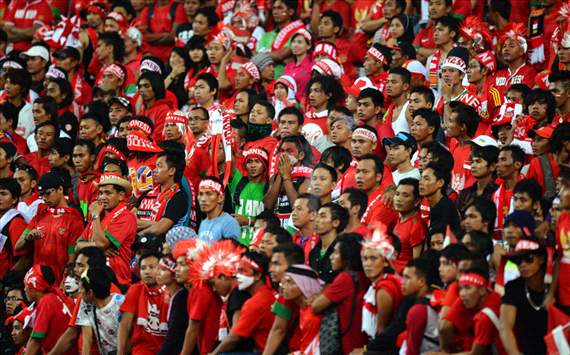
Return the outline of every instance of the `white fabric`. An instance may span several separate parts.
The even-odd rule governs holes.
[[[410,133],[410,129],[406,117],[406,113],[408,108],[409,102],[407,99],[406,101],[399,113],[398,117],[395,121],[393,120],[391,124],[395,135],[396,135],[401,132],[403,132]]]
[[[369,337],[373,337],[376,335],[377,325],[377,315],[372,313],[365,307],[363,307],[362,312],[362,332],[366,333]],[[376,307],[376,292],[375,288],[371,285],[368,289],[363,298],[364,302]]]

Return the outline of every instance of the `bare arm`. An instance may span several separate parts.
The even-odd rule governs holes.
[[[90,355],[92,346],[93,334],[92,327],[88,326],[83,326],[82,329],[82,355]]]
[[[283,48],[281,49],[276,51],[272,51],[267,53],[273,60],[277,62],[281,62],[292,55],[291,49],[289,48]]]
[[[134,318],[134,314],[130,313],[122,313],[122,319],[119,326],[117,346],[117,355],[126,355],[130,349],[130,338],[132,330]]]
[[[419,258],[422,252],[423,247],[423,243],[420,243],[420,244],[413,247],[413,258]]]
[[[239,336],[232,333],[228,334],[224,339],[216,348],[211,354],[219,354],[219,353],[231,351],[236,348],[236,347],[243,339],[243,338]]]
[[[147,228],[142,230],[141,233],[150,233],[156,235],[161,235],[166,234],[170,228],[174,225],[174,222],[168,218],[162,218],[157,222],[152,222],[152,224],[148,227]]]
[[[40,340],[33,338],[29,338],[28,342],[26,346],[25,354],[28,355],[32,355],[41,354],[41,340]]]
[[[42,26],[36,24],[31,27],[33,28],[18,28],[11,24],[9,26],[4,26],[8,36],[9,41],[28,40],[32,40],[36,31]]]
[[[219,88],[221,90],[227,90],[232,88],[232,84],[229,79],[227,73],[227,67],[228,63],[230,63],[233,56],[233,50],[230,50],[222,59],[220,63],[219,76],[218,74]]]
[[[149,43],[154,44],[173,44],[175,41],[175,35],[174,31],[172,32],[154,33],[146,32],[145,34],[145,38]]]
[[[269,188],[263,200],[265,209],[273,210],[277,201],[280,190],[281,190],[282,180],[281,176],[278,173],[271,178],[271,180],[269,184]]]
[[[449,321],[445,319],[439,321],[439,333],[440,343],[441,349],[447,352],[453,352],[455,349],[454,339],[455,341],[454,332],[454,328],[453,324]]]
[[[74,346],[75,342],[76,342],[80,332],[80,327],[69,326],[65,331],[59,339],[55,346],[52,349],[48,355],[56,355],[65,353]]]
[[[323,294],[321,294],[312,302],[311,306],[314,313],[319,314],[321,313],[334,303]]]
[[[183,347],[181,353],[183,355],[187,355],[191,354],[194,350],[197,344],[198,333],[200,326],[200,321],[190,320],[185,335]]]
[[[377,293],[377,307],[378,311],[377,324],[377,334],[380,334],[384,329],[390,322],[392,318],[394,312],[393,307],[393,301],[391,296],[387,292],[382,289]]]
[[[285,338],[287,333],[287,329],[289,324],[289,321],[282,318],[278,316],[276,316],[269,334],[268,339],[264,351],[262,355],[271,355],[275,353]]]
[[[514,332],[514,327],[516,319],[516,307],[512,305],[502,304],[500,308],[500,317],[501,327],[500,332],[501,340],[506,351],[510,355],[519,355],[520,353],[517,345],[516,338]]]

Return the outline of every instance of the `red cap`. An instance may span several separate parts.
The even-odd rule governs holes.
[[[536,129],[529,130],[528,135],[528,137],[532,139],[536,136],[538,136],[542,138],[549,139],[551,138],[554,130],[554,128],[550,126],[546,126]]]

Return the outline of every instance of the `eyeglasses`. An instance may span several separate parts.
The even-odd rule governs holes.
[[[530,253],[525,253],[527,254],[522,254],[513,256],[508,259],[517,265],[517,266],[524,262],[525,263],[529,264],[533,263],[535,254]]]

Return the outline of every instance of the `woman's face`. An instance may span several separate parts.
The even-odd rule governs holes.
[[[190,58],[193,63],[199,63],[204,60],[204,59],[206,55],[205,50],[204,50],[200,48],[196,48],[194,49],[190,49],[188,53]]]
[[[212,64],[219,64],[226,53],[225,49],[222,44],[215,42],[213,42],[208,46],[207,53],[209,60]]]
[[[301,35],[297,35],[293,40],[291,43],[291,50],[294,56],[300,56],[306,54],[309,48],[309,44],[308,46],[306,39]]]
[[[334,249],[333,253],[330,256],[331,268],[332,266],[333,271],[338,272],[342,271],[344,267],[341,256],[340,247],[340,243],[336,243]]]
[[[173,51],[170,56],[169,60],[169,64],[171,68],[183,66],[185,66],[185,62],[183,58],[177,53]]]
[[[393,38],[397,39],[403,36],[405,32],[405,30],[404,26],[398,18],[393,18],[390,23],[389,30],[392,35]]]

